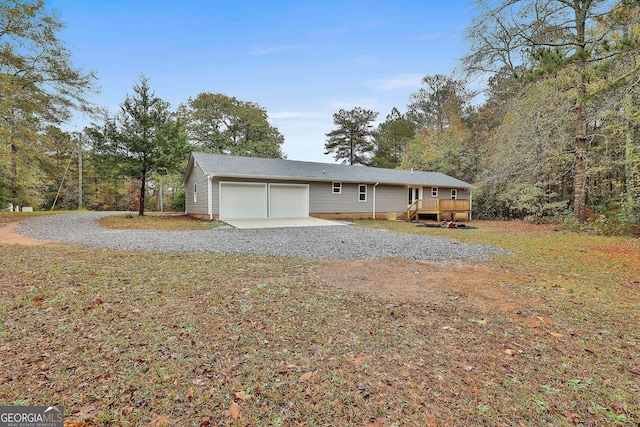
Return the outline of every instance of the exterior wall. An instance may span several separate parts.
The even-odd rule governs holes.
[[[302,184],[308,184],[308,182],[297,181],[277,180],[257,180],[237,178],[212,178],[212,210],[214,218],[218,218],[220,209],[219,210],[219,206],[220,182],[249,182],[272,183]]]
[[[371,215],[373,212],[373,184],[367,184],[367,199],[365,203],[358,200],[358,188],[360,184],[342,183],[342,190],[341,194],[336,194],[332,193],[332,182],[314,182],[310,184],[310,205],[309,209],[310,213],[319,216],[329,214],[337,215],[346,213]],[[378,185],[375,190],[376,200],[376,216],[389,212],[404,212],[407,208],[407,191],[405,186]]]
[[[451,187],[438,187],[438,196],[433,198],[432,193],[432,187],[423,187],[422,199],[430,199],[451,200]],[[471,194],[471,190],[458,188],[456,200],[468,200]],[[408,202],[408,194],[406,198]]]
[[[208,187],[207,178],[203,171],[197,163],[195,163],[185,187],[185,209],[187,214],[202,215],[208,215],[207,197]],[[194,183],[197,187],[197,201],[194,203]]]
[[[400,186],[378,185],[376,188],[376,219],[380,214],[388,212],[405,213],[408,205],[408,190],[406,186]],[[384,218],[384,215],[379,217]]]
[[[362,184],[367,186],[367,200],[363,202],[359,201],[358,188],[360,184],[354,183],[342,183],[342,190],[340,194],[333,194],[332,189],[332,182],[313,182],[278,180],[259,180],[228,178],[213,178],[212,183],[212,213],[214,218],[219,218],[219,181],[309,184],[309,214],[316,217],[371,218],[373,213],[373,184]],[[186,212],[189,214],[208,218],[208,179],[199,165],[194,163],[193,169],[185,186]],[[392,185],[380,184],[375,188],[376,218],[383,219],[388,218],[390,213],[396,213],[400,215],[406,212],[408,204],[408,187],[401,185]],[[442,200],[451,200],[451,187],[438,187],[438,198]],[[458,189],[457,200],[469,199],[471,194],[470,189]],[[423,187],[422,199],[436,199],[432,195],[431,187]],[[194,203],[194,183],[197,187],[197,201]]]

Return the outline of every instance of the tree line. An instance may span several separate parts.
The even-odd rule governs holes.
[[[180,210],[184,203],[184,193],[180,192],[181,178],[190,150],[249,156],[284,158],[281,148],[285,138],[268,120],[266,109],[255,103],[243,101],[222,94],[203,92],[181,104],[176,110],[154,93],[147,77],[142,75],[122,102],[117,113],[112,114],[88,101],[88,96],[96,91],[96,74],[74,66],[70,52],[57,35],[64,26],[58,16],[47,8],[43,0],[11,0],[0,3],[0,140],[4,142],[0,147],[0,205],[30,206],[42,209],[136,210],[142,215],[146,207],[162,210],[166,207]],[[63,132],[60,127],[71,119],[73,112],[83,112],[93,118],[93,123],[81,132]]]
[[[344,163],[383,167],[439,171],[474,184],[474,216],[490,218],[568,219],[580,223],[591,219],[603,227],[640,225],[640,110],[638,58],[640,51],[640,4],[638,0],[476,0],[477,14],[465,32],[468,51],[452,75],[426,75],[419,90],[410,94],[404,113],[396,107],[374,128],[379,113],[359,107],[334,113],[334,129],[326,135],[325,153]],[[64,26],[57,15],[47,9],[43,0],[11,0],[0,3],[0,141],[0,206],[12,204],[69,209],[79,207],[78,186],[82,186],[84,209],[137,209],[170,207],[172,199],[180,209],[180,177],[190,150],[264,157],[282,157],[283,135],[269,123],[265,107],[217,93],[202,92],[172,110],[169,104],[156,96],[147,77],[141,76],[114,115],[86,101],[96,90],[96,74],[73,65],[70,51],[57,35]],[[82,132],[70,133],[59,129],[78,110],[94,117],[94,123]],[[480,92],[472,90],[472,80],[487,82]]]
[[[372,125],[379,113],[364,109],[342,110],[334,115],[335,130],[328,134],[324,152],[345,163],[439,171],[474,184],[475,215],[487,218],[525,218],[539,220],[595,221],[604,231],[640,225],[640,76],[639,72],[640,34],[640,3],[636,0],[476,0],[477,14],[465,33],[469,49],[453,75],[426,75],[418,92],[411,94],[404,115],[396,108],[374,129]],[[473,78],[487,80],[486,89],[474,93],[467,82]]]

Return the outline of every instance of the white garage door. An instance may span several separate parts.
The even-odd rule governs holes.
[[[264,183],[249,183],[221,182],[219,199],[220,203],[220,219],[245,218],[263,218],[267,217],[267,185]]]
[[[297,218],[308,217],[309,213],[309,186],[301,184],[269,184],[269,217],[276,218]]]

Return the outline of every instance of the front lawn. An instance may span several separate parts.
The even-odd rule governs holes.
[[[476,223],[478,230],[419,229],[411,224],[367,221],[359,225],[459,238],[464,241],[497,245],[515,252],[490,263],[443,263],[438,265],[406,260],[340,261],[230,255],[121,251],[55,244],[40,246],[3,245],[0,264],[0,404],[63,404],[69,426],[172,426],[463,425],[636,425],[640,420],[640,244],[634,239],[583,235],[554,231],[551,227],[504,223]],[[373,274],[381,281],[387,265],[404,272],[401,279],[384,278],[385,292],[377,292]],[[386,292],[411,281],[412,294]],[[487,272],[474,283],[467,276]]]

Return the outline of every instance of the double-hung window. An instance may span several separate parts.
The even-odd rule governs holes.
[[[361,202],[366,202],[367,200],[367,185],[363,184],[359,184],[361,185],[358,185],[358,201]]]
[[[342,187],[342,183],[340,182],[333,182],[332,185],[332,194],[341,194]]]

